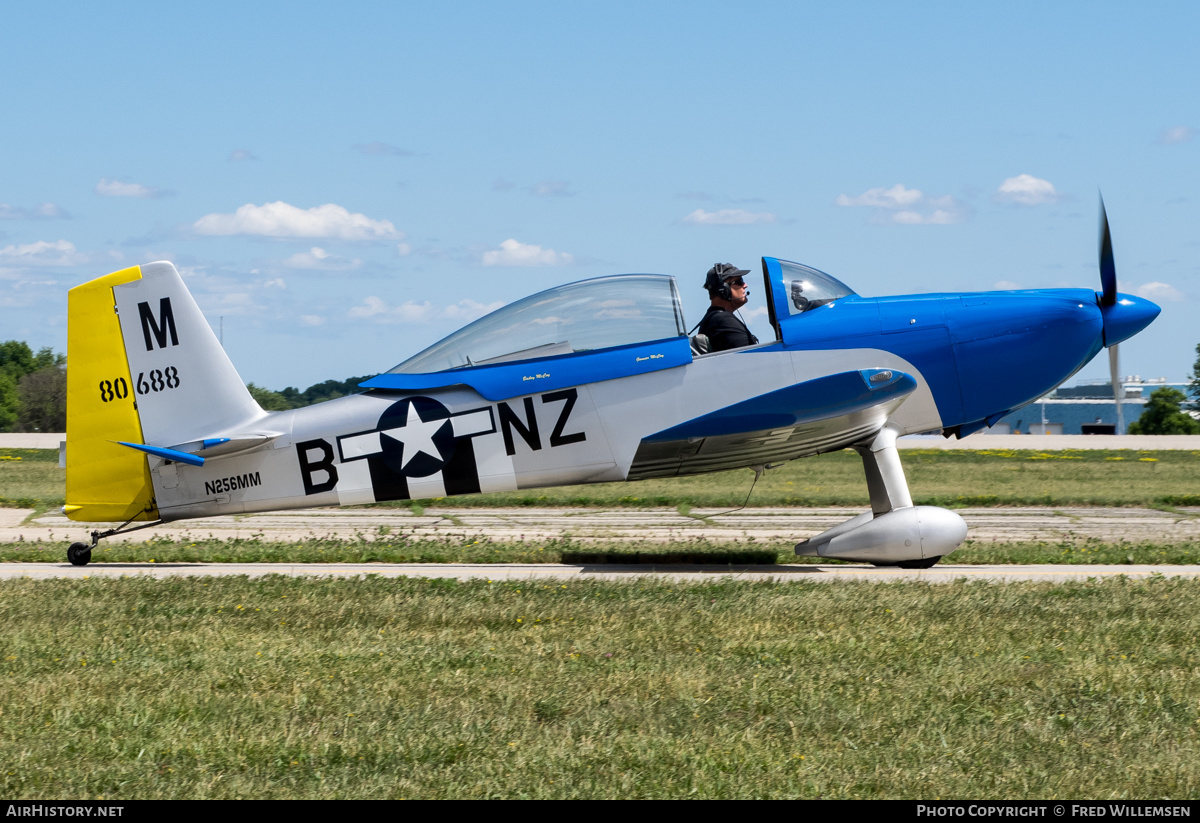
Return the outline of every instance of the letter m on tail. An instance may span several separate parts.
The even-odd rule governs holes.
[[[137,305],[145,343],[146,351],[152,351],[156,342],[158,348],[167,348],[168,332],[171,346],[178,346],[179,342],[170,297],[162,297],[159,302],[159,311],[157,322],[148,302],[139,302]]]

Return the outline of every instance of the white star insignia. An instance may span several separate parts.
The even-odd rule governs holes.
[[[426,421],[422,419],[415,404],[410,404],[407,410],[405,422],[403,426],[381,432],[382,435],[404,444],[405,448],[405,458],[402,469],[407,469],[408,465],[422,452],[439,461],[443,458],[432,438],[450,421],[445,418]]]

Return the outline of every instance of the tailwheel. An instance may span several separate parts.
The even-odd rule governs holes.
[[[931,568],[941,560],[941,555],[929,558],[925,558],[918,560],[903,561],[896,564],[898,567],[906,569],[926,569]]]
[[[92,547],[89,543],[78,542],[72,544],[67,551],[67,558],[70,563],[75,566],[85,566],[91,561]]]

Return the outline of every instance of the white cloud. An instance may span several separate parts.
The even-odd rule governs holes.
[[[857,196],[839,195],[835,201],[836,205],[846,207],[867,207],[871,209],[871,222],[883,224],[920,225],[945,225],[963,222],[970,212],[966,204],[949,195],[934,197],[927,196],[920,190],[907,188],[900,183],[889,188],[881,187],[870,189]]]
[[[20,245],[10,245],[0,250],[0,263],[16,263],[35,266],[73,266],[86,262],[86,255],[79,253],[71,242],[63,240],[53,242],[43,241]]]
[[[428,301],[421,303],[409,301],[393,307],[377,296],[370,296],[365,298],[362,305],[351,308],[348,313],[349,318],[367,319],[373,322],[386,324],[405,323],[425,323],[441,319],[457,321],[462,325],[501,307],[503,302],[483,304],[473,300],[466,299],[439,309]]]
[[[447,319],[458,320],[464,323],[472,321],[502,307],[506,303],[499,301],[485,304],[469,299],[464,299],[455,304],[448,306],[442,311],[441,316]]]
[[[726,209],[710,212],[701,209],[697,209],[685,217],[682,222],[698,225],[741,225],[766,224],[776,222],[776,216],[768,212],[752,212],[740,209]]]
[[[251,160],[257,160],[258,158],[250,151],[243,149],[238,149],[231,152],[227,159],[231,162],[235,162]]]
[[[1056,202],[1060,199],[1061,195],[1049,181],[1026,174],[1022,174],[1005,179],[992,196],[993,202],[1030,206]]]
[[[1190,142],[1196,133],[1196,129],[1191,127],[1179,125],[1169,128],[1163,131],[1160,137],[1159,142],[1163,144],[1177,144]]]
[[[0,203],[0,219],[70,219],[71,215],[60,207],[53,203],[46,202],[37,205],[30,209]]]
[[[53,203],[46,202],[36,206],[30,211],[30,216],[35,218],[54,219],[70,219],[71,215],[60,207]]]
[[[850,197],[844,194],[838,196],[836,204],[840,206],[865,206],[878,208],[897,209],[917,204],[925,197],[920,190],[908,189],[901,184],[897,184],[890,188],[873,188],[856,197]]]
[[[361,318],[369,318],[387,312],[388,310],[386,303],[380,298],[376,296],[367,296],[364,301],[364,305],[351,308],[348,313],[350,317]]]
[[[427,301],[419,304],[412,301],[407,301],[399,306],[389,307],[387,303],[377,296],[368,296],[364,301],[364,305],[351,308],[348,313],[350,317],[360,319],[371,319],[375,322],[389,323],[408,322],[424,322],[431,318],[434,310],[432,304]]]
[[[304,210],[281,201],[260,205],[245,204],[233,214],[214,213],[202,217],[193,224],[193,230],[198,234],[214,236],[226,236],[241,235],[271,237],[329,238],[351,241],[364,241],[403,238],[389,220],[373,220],[360,213],[352,213],[337,204],[327,204]]]
[[[571,196],[576,193],[570,190],[570,185],[568,181],[552,180],[538,182],[530,190],[534,195],[541,196]]]
[[[346,271],[362,265],[363,261],[357,258],[351,259],[331,255],[322,248],[313,246],[308,252],[299,252],[285,259],[282,263],[289,268],[328,271]]]
[[[301,315],[299,318],[303,326],[314,327],[325,324],[325,318],[317,315]]]
[[[169,192],[156,188],[147,186],[137,183],[114,180],[105,178],[100,180],[95,187],[95,193],[103,196],[145,198],[155,198],[165,196]]]
[[[1014,281],[1002,280],[995,282],[992,286],[992,290],[1000,290],[1004,291],[1013,290],[1020,290],[1024,287]]]
[[[485,252],[482,256],[482,263],[486,266],[547,266],[571,264],[574,260],[571,254],[558,252],[535,245],[522,243],[511,238],[502,242],[499,249]]]
[[[1187,298],[1181,291],[1166,283],[1156,281],[1136,286],[1130,286],[1122,283],[1119,288],[1140,297],[1157,302],[1184,302]]]

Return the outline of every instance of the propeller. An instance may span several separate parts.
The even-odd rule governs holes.
[[[1121,403],[1124,393],[1123,386],[1120,381],[1118,346],[1114,344],[1109,350],[1110,373],[1116,410],[1116,425],[1115,434],[1120,435],[1125,433],[1123,414]]]
[[[1111,234],[1102,196],[1101,197],[1101,230],[1099,262],[1102,291],[1098,297],[1102,312],[1116,303],[1117,291],[1117,281],[1112,247]],[[1123,435],[1125,430],[1121,401],[1124,395],[1124,390],[1120,380],[1118,344],[1114,342],[1109,348],[1110,377],[1116,410],[1116,435]]]
[[[1101,198],[1101,229],[1100,258],[1099,262],[1102,288],[1100,299],[1100,306],[1111,306],[1116,302],[1117,284],[1110,229],[1102,197]]]

